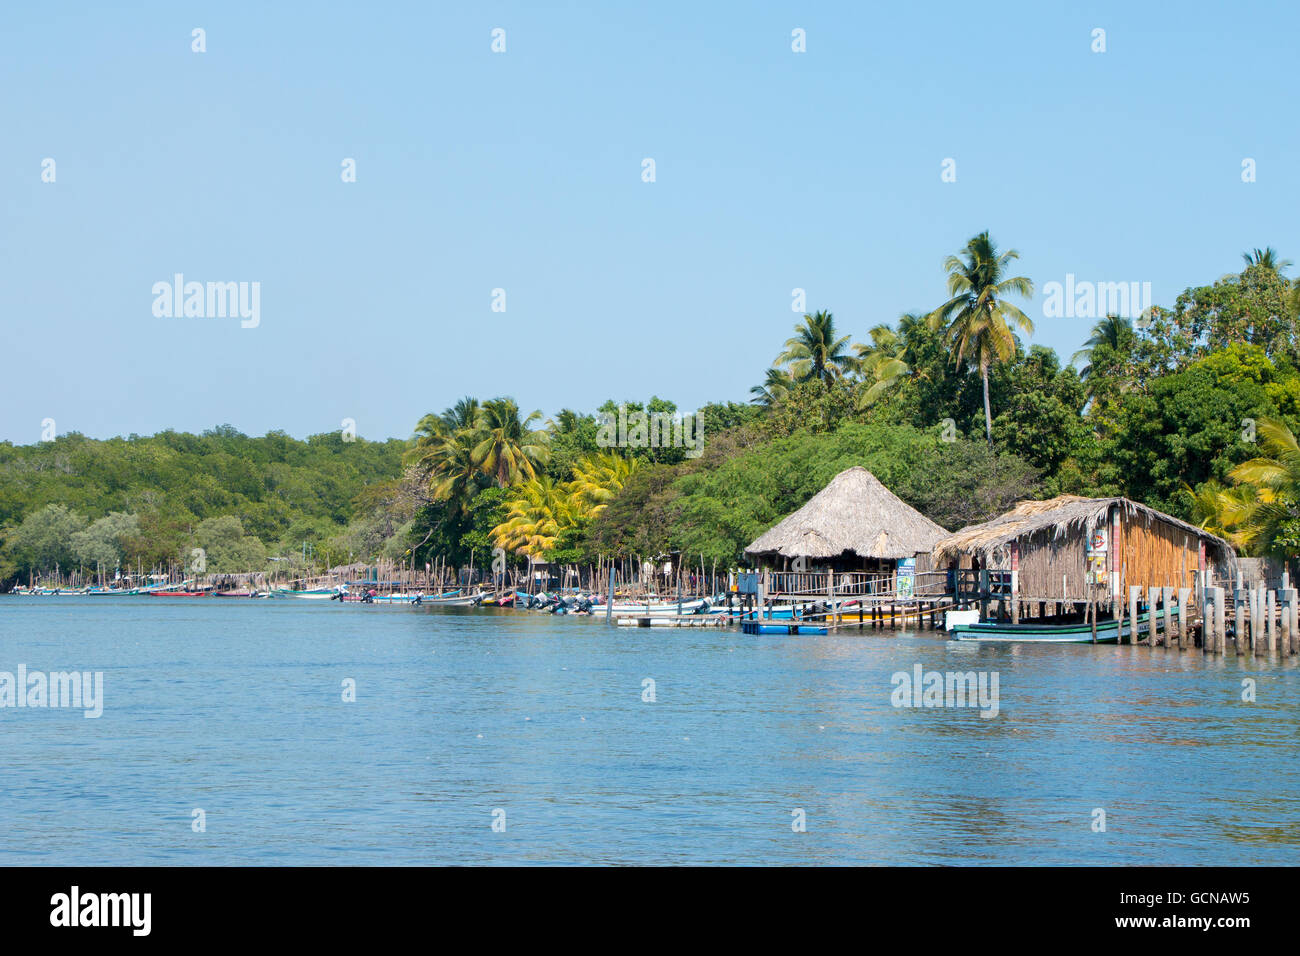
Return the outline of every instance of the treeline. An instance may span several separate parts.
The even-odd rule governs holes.
[[[675,552],[691,563],[734,565],[748,541],[805,501],[842,468],[863,464],[905,500],[948,529],[989,518],[1027,496],[1122,494],[1210,528],[1248,553],[1290,555],[1300,551],[1300,451],[1293,436],[1300,422],[1300,287],[1285,275],[1290,265],[1269,248],[1245,254],[1244,269],[1183,291],[1170,306],[1153,306],[1134,319],[1111,315],[1096,321],[1084,349],[1065,362],[1051,349],[1026,344],[1034,324],[1016,303],[1033,295],[1033,283],[1012,268],[1017,256],[982,233],[944,263],[946,294],[891,323],[877,323],[855,341],[828,311],[804,315],[746,402],[724,402],[685,412],[665,398],[607,403],[593,412],[524,413],[511,398],[467,399],[419,421],[412,439],[375,443],[328,433],[299,442],[279,432],[252,439],[225,426],[199,436],[177,433],[96,442],[74,434],[35,446],[0,445],[0,579],[71,566],[164,565],[202,546],[214,571],[260,570],[260,564],[327,566],[385,558],[416,566],[435,561],[483,567],[493,560],[589,563],[601,557],[656,557]]]
[[[50,570],[153,568],[183,561],[194,547],[204,547],[212,571],[264,570],[272,557],[283,557],[286,565],[301,564],[304,552],[315,552],[317,561],[348,558],[349,529],[386,497],[397,497],[405,441],[346,440],[340,432],[313,436],[302,442],[278,431],[256,439],[224,425],[199,435],[169,431],[150,436],[95,440],[73,432],[29,447],[0,442],[0,582]]]

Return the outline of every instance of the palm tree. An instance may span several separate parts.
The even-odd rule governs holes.
[[[568,408],[563,408],[556,416],[555,423],[558,434],[567,434],[576,432],[580,426],[584,417],[577,412]]]
[[[1183,493],[1190,500],[1192,521],[1198,526],[1229,541],[1236,547],[1243,549],[1248,545],[1248,534],[1243,532],[1243,525],[1259,505],[1257,490],[1253,486],[1244,484],[1228,488],[1213,478],[1194,489],[1184,482],[1182,486]]]
[[[571,495],[564,487],[553,482],[549,476],[542,474],[520,484],[513,489],[507,502],[507,519],[490,532],[494,545],[510,551],[521,551],[536,559],[545,558],[554,547],[561,533],[577,525],[579,520]]]
[[[1279,540],[1284,537],[1293,541],[1300,521],[1300,446],[1289,427],[1277,420],[1260,419],[1257,424],[1257,437],[1265,454],[1237,465],[1228,473],[1234,482],[1253,486],[1254,499],[1245,503],[1233,516],[1241,528],[1240,535],[1241,543],[1256,546],[1266,553],[1276,553],[1285,549],[1289,558],[1294,551]]]
[[[796,383],[788,371],[774,367],[767,369],[764,384],[750,388],[750,393],[756,396],[750,402],[769,408],[777,404],[788,395],[790,388]]]
[[[858,364],[868,384],[858,403],[860,410],[869,407],[912,372],[906,358],[906,339],[887,324],[880,324],[869,330],[871,344],[857,344]],[[907,320],[915,316],[905,316]]]
[[[1122,393],[1132,387],[1134,376],[1134,346],[1136,342],[1136,333],[1130,318],[1111,314],[1094,324],[1089,338],[1083,343],[1084,347],[1071,356],[1071,365],[1082,360],[1086,363],[1080,372],[1080,379],[1085,383],[1087,400],[1097,401],[1099,396],[1112,394],[1112,386]]]
[[[1131,319],[1111,314],[1094,324],[1089,338],[1083,343],[1084,347],[1071,356],[1071,365],[1081,360],[1091,363],[1094,350],[1105,347],[1116,353],[1120,353],[1131,340],[1134,333]],[[1095,371],[1090,363],[1080,371],[1080,378],[1086,381]]]
[[[430,472],[429,485],[431,496],[436,501],[450,502],[461,514],[469,511],[470,503],[480,486],[481,470],[474,460],[475,435],[471,429],[460,429],[455,432],[445,436],[435,445],[431,447],[425,458]]]
[[[796,334],[786,341],[784,352],[776,358],[777,363],[787,363],[794,378],[800,382],[817,380],[828,386],[837,377],[854,368],[854,359],[845,353],[851,336],[836,337],[833,315],[825,310],[812,314],[805,314],[801,323],[795,326]]]
[[[441,420],[448,431],[452,432],[462,429],[471,429],[476,427],[480,406],[478,399],[467,396],[458,401],[455,405],[447,409],[442,413]]]
[[[1272,270],[1280,275],[1294,263],[1290,260],[1281,259],[1276,251],[1271,247],[1267,247],[1262,250],[1257,248],[1249,252],[1244,252],[1242,256],[1248,268],[1252,266],[1260,266]]]
[[[549,457],[549,433],[542,429],[532,429],[533,424],[542,418],[538,410],[523,418],[516,402],[510,398],[496,398],[483,403],[476,420],[476,436],[478,440],[472,451],[473,463],[502,488],[533,479]]]
[[[963,256],[949,256],[945,261],[949,299],[932,313],[936,322],[947,327],[945,339],[956,348],[955,360],[959,364],[966,361],[978,366],[982,378],[987,442],[992,445],[992,419],[989,395],[989,370],[996,363],[1014,357],[1016,345],[1012,326],[1018,327],[1028,334],[1033,334],[1033,323],[1018,307],[1006,301],[1005,296],[1015,294],[1029,298],[1033,293],[1033,282],[1024,276],[1004,277],[1011,262],[1020,256],[1014,249],[1000,254],[986,230],[968,241]]]
[[[589,517],[595,517],[602,512],[638,469],[641,460],[607,452],[587,457],[574,465],[574,478],[567,486],[576,507]]]

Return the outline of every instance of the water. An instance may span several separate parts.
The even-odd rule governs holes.
[[[710,629],[613,629],[596,620],[500,610],[346,606],[298,600],[0,597],[0,670],[103,670],[105,705],[99,720],[71,710],[0,709],[0,864],[1262,864],[1300,863],[1300,671],[1295,662],[1205,659],[1198,653],[1084,645],[1041,647],[954,645],[931,633],[854,632],[828,637],[750,636]],[[893,708],[891,676],[918,663],[933,671],[997,671],[1001,712],[987,720],[972,708]],[[1257,702],[1241,702],[1243,677],[1257,681]],[[347,678],[356,680],[356,702],[341,700]],[[1094,809],[1104,809],[1106,832],[1093,832]],[[205,811],[206,831],[192,830],[194,809]],[[654,680],[655,702],[642,701],[645,678]],[[806,814],[806,832],[792,832],[797,808]],[[492,831],[495,810],[504,810],[506,832]]]

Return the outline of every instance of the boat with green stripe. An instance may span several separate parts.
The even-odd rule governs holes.
[[[1094,643],[1094,631],[1092,622],[1053,623],[1031,624],[1033,623],[987,622],[955,624],[950,628],[950,638],[957,641],[1035,643]],[[1096,623],[1095,643],[1117,644],[1122,636],[1131,643],[1132,622],[1126,617],[1122,620],[1107,618]],[[1147,611],[1138,615],[1137,628],[1139,640],[1146,637],[1150,628],[1151,613]],[[1163,612],[1157,609],[1155,626],[1157,634],[1163,630]],[[1179,617],[1179,607],[1171,606],[1171,615],[1176,621]]]

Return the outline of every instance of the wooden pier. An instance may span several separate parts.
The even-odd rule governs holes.
[[[739,575],[726,615],[713,615],[752,633],[831,633],[842,630],[942,629],[949,610],[979,609],[982,618],[1017,623],[1046,622],[1069,616],[1094,621],[1107,617],[1130,622],[1131,635],[1121,635],[1120,643],[1222,654],[1283,657],[1300,655],[1300,593],[1283,574],[1280,588],[1258,583],[1248,586],[1238,579],[1234,588],[1218,587],[1209,579],[1204,587],[1186,586],[1126,585],[1127,601],[1114,601],[1099,593],[1090,601],[1012,593],[1006,571],[918,572],[900,594],[895,576],[854,573],[757,571]],[[801,608],[797,617],[776,616],[791,604]],[[1154,629],[1143,619],[1150,611]]]

